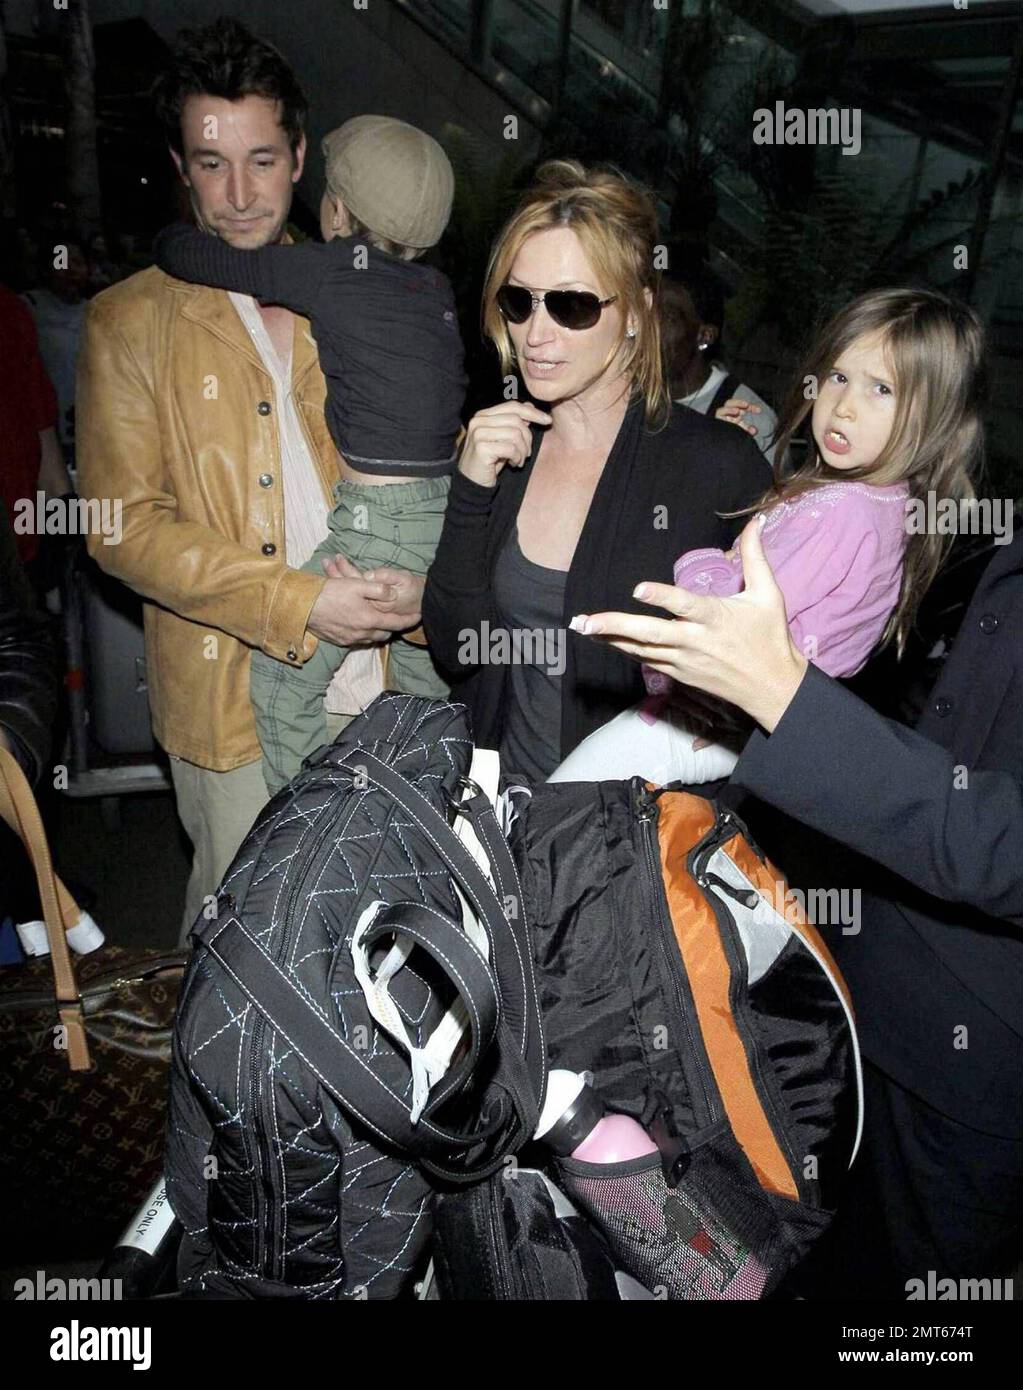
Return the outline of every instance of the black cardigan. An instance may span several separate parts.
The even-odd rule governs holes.
[[[652,432],[645,427],[642,401],[631,402],[599,481],[566,579],[564,627],[575,614],[611,611],[651,612],[631,596],[641,579],[672,583],[674,561],[685,551],[705,547],[729,547],[744,521],[715,515],[751,505],[771,483],[761,451],[743,430],[676,405],[666,429]],[[453,681],[453,697],[469,705],[476,742],[488,747],[500,746],[507,701],[505,666],[485,664],[468,670],[458,657],[466,631],[479,635],[485,620],[492,630],[501,626],[491,586],[497,557],[519,510],[543,431],[535,425],[531,455],[522,469],[504,467],[494,488],[483,487],[455,472],[440,543],[428,576],[422,607],[424,628],[433,655]],[[561,757],[567,756],[585,736],[645,695],[639,664],[605,644],[567,632],[566,669],[562,678]]]

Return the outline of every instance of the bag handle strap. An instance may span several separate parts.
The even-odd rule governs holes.
[[[508,917],[481,867],[427,798],[402,775],[366,749],[354,749],[337,766],[373,781],[393,798],[428,837],[469,900],[489,938],[491,963],[497,976],[503,1015],[515,1041],[517,1054],[533,1076],[531,1102],[521,1096],[522,1103],[537,1109],[542,1102],[546,1070],[545,1048],[531,949],[525,922],[523,898],[515,865],[490,803],[482,794],[456,806],[457,811],[468,816],[487,852],[497,890],[505,900],[514,898],[515,911]]]
[[[487,1120],[472,1133],[453,1132],[435,1123],[431,1112],[453,1093],[453,1078],[447,1077],[414,1126],[408,1103],[383,1082],[296,984],[234,914],[203,930],[199,939],[271,1025],[299,1051],[329,1093],[383,1139],[418,1157],[426,1170],[455,1184],[482,1178],[497,1170],[505,1155],[524,1144],[535,1131],[545,1075],[541,1028],[530,949],[521,910],[509,921],[483,869],[436,809],[407,779],[369,751],[359,747],[335,765],[382,789],[424,834],[469,901],[487,935],[490,948],[489,967],[478,952],[470,968],[498,974],[496,1033],[497,1059]],[[488,802],[486,814],[478,796],[469,814],[493,856],[495,883],[509,885],[515,874],[515,866]],[[435,938],[462,954],[472,948],[460,925],[440,914],[434,926]],[[343,1091],[336,1082],[341,1056],[348,1057]]]
[[[514,916],[505,915],[513,950],[501,955],[495,962],[502,1001],[522,999],[521,1013],[508,1019],[516,1034],[520,1054],[533,1077],[539,1105],[544,1103],[547,1070],[546,1051],[532,949],[526,925],[523,891],[518,870],[492,804],[485,795],[478,795],[460,804],[458,809],[470,822],[487,854],[496,890],[503,903],[512,905]]]
[[[49,955],[54,977],[54,989],[58,1015],[66,1030],[68,1059],[71,1071],[89,1070],[91,1064],[85,1030],[83,1009],[66,937],[67,928],[74,926],[81,914],[72,896],[54,871],[47,839],[35,798],[18,762],[6,748],[0,747],[0,815],[25,846],[36,875],[50,949]]]
[[[455,1183],[471,1182],[496,1170],[507,1150],[508,1104],[500,1095],[492,1118],[470,1135],[441,1128],[429,1116],[429,1107],[416,1125],[412,1125],[408,1103],[373,1071],[364,1054],[349,1043],[234,913],[219,918],[199,939],[268,1023],[302,1058],[329,1095],[389,1145],[418,1158],[431,1171]],[[482,1166],[450,1167],[457,1153],[464,1153],[483,1145]],[[451,941],[462,927],[449,921]],[[496,1157],[487,1146],[495,1139],[499,1141]],[[344,1086],[336,1079],[343,1072]]]
[[[377,901],[362,914],[351,943],[356,974],[374,1020],[409,1054],[413,1080],[411,1123],[416,1124],[423,1113],[431,1114],[448,1096],[458,1092],[496,1039],[501,1006],[489,964],[461,927],[435,909],[412,903],[385,904]],[[435,961],[454,989],[457,1001],[422,1045],[417,1046],[409,1035],[404,1019],[389,993],[390,980],[405,965],[414,943],[419,945]],[[390,936],[396,941],[372,978],[369,966],[369,952],[373,945]],[[468,1038],[464,1057],[452,1073],[448,1070],[455,1047]],[[444,1088],[431,1096],[431,1089],[443,1078]]]

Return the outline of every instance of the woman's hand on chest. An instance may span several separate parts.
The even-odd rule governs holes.
[[[480,486],[493,487],[506,464],[521,469],[532,449],[531,424],[549,425],[552,417],[529,403],[512,400],[477,412],[469,422],[458,463],[458,471]]]

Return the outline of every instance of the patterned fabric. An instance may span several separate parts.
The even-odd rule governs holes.
[[[661,1289],[671,1299],[691,1301],[725,1301],[760,1299],[772,1273],[700,1196],[687,1186],[667,1187],[659,1154],[642,1166],[640,1161],[615,1165],[612,1173],[600,1173],[598,1165],[563,1162],[558,1170],[567,1192],[597,1224],[621,1265],[651,1291]]]
[[[404,1289],[425,1248],[431,1229],[431,1187],[421,1172],[326,1092],[301,1051],[275,1030],[211,953],[217,923],[199,923],[196,951],[185,982],[176,1033],[166,1167],[169,1198],[186,1231],[178,1270],[185,1293],[323,1299],[392,1298]],[[219,913],[245,920],[247,935],[272,956],[287,981],[337,1037],[338,1069],[351,1064],[351,1052],[407,1106],[413,1089],[408,1061],[375,1023],[354,975],[350,940],[359,917],[371,903],[416,904],[461,923],[449,873],[414,814],[339,764],[361,752],[374,754],[409,781],[442,813],[470,764],[472,747],[463,706],[385,694],[270,803],[255,824],[222,885]],[[418,950],[391,983],[391,992],[414,1045],[421,1048],[452,1000],[433,961]]]
[[[47,1252],[91,1256],[113,1242],[126,1220],[159,1176],[162,1156],[171,1027],[184,959],[180,956],[106,946],[76,962],[93,1069],[70,1073],[66,1055],[58,1050],[52,967],[48,956],[0,971],[0,1185],[0,1246],[9,1260],[42,1258]]]

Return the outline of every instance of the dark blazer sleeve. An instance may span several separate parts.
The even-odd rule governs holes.
[[[327,244],[311,242],[294,245],[274,245],[252,250],[234,248],[219,238],[180,222],[161,231],[154,242],[153,253],[159,267],[174,278],[253,296],[268,303],[282,305],[306,317],[311,317],[320,295],[321,285],[330,263],[331,252]]]
[[[891,870],[928,893],[978,909],[988,915],[1023,927],[1023,786],[1013,774],[969,770],[965,783],[951,753],[917,733],[879,715],[811,664],[793,701],[770,736],[755,732],[746,747],[730,779],[762,800]]]
[[[480,486],[456,470],[453,475],[440,541],[428,573],[422,604],[423,626],[432,655],[448,672],[462,676],[468,675],[473,668],[459,658],[460,632],[469,629],[479,632],[482,622],[490,616],[492,599],[487,557],[489,524],[498,489]]]
[[[0,502],[0,727],[8,737],[13,752],[30,781],[37,781],[49,750],[57,700],[56,661],[48,620],[37,609],[31,590],[17,557],[14,536],[10,529],[5,509]]]

